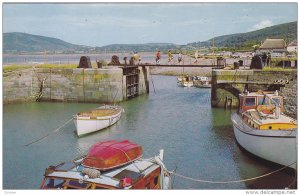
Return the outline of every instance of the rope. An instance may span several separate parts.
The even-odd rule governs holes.
[[[59,131],[59,130],[70,122],[73,118],[70,119],[65,123],[61,126],[56,129],[55,129],[51,132],[38,139],[31,142],[25,145],[25,146],[29,146],[29,145],[33,144],[42,140],[50,135],[52,134],[50,133],[55,133]]]
[[[156,93],[155,88],[152,76],[150,73],[150,79],[151,79],[154,91],[155,95]]]
[[[130,161],[133,159],[130,159],[130,158],[126,152],[121,149],[111,146],[106,146],[109,147],[119,150],[124,153],[128,160]],[[142,172],[137,165],[133,162],[132,164],[137,168],[140,173]]]
[[[173,171],[169,171],[170,173],[187,180],[189,180],[197,182],[208,183],[221,184],[236,183],[249,181],[259,179],[270,175],[280,171],[287,168],[296,163],[297,162],[295,162],[291,164],[276,170],[266,174],[259,176],[251,178],[239,180],[223,181],[214,181],[199,179],[197,179],[185,176],[177,173]]]

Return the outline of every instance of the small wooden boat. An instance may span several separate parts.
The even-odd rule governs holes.
[[[179,83],[180,86],[185,87],[192,87],[193,85],[193,81],[183,81]]]
[[[248,151],[253,154],[269,161],[296,169],[297,159],[297,121],[283,114],[284,109],[283,104],[283,97],[278,95],[278,92],[273,93],[260,91],[255,93],[249,93],[247,92],[239,95],[240,104],[237,113],[233,113],[231,117],[233,124],[234,132],[237,142]]]
[[[147,159],[142,159],[142,149],[139,145],[126,140],[124,141],[112,141],[100,142],[94,145],[90,150],[88,155],[77,160],[67,163],[62,163],[56,166],[49,166],[45,171],[44,178],[40,188],[43,189],[170,189],[172,182],[172,175],[167,170],[163,162],[163,150],[160,151],[160,155]]]
[[[188,76],[181,76],[177,78],[178,84],[179,86],[184,87],[191,87],[193,86],[193,82],[192,77]]]
[[[119,106],[105,105],[86,112],[77,113],[79,114],[73,116],[73,120],[77,130],[77,135],[80,136],[100,130],[108,127],[116,123],[121,117],[122,111],[123,113],[123,108]]]
[[[103,171],[121,166],[128,163],[138,159],[139,158],[141,158],[142,154],[142,147],[139,145],[126,140],[124,141],[112,141],[100,142],[92,146],[88,154],[82,162],[83,166],[88,167],[95,168]]]

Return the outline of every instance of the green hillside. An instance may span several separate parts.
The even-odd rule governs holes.
[[[145,44],[113,44],[101,47],[96,47],[96,51],[116,51],[120,52],[125,51],[137,51],[142,52],[151,51],[155,51],[158,49],[162,50],[175,49],[180,48],[180,46],[175,44],[169,43],[147,43]]]
[[[214,43],[215,47],[241,47],[245,46],[245,47],[254,45],[255,44],[259,44],[264,40],[267,38],[282,38],[289,42],[295,39],[297,39],[297,22],[289,22],[291,23],[287,23],[276,25],[262,29],[245,33],[240,33],[215,37],[214,39]],[[187,44],[187,47],[211,47],[213,39],[210,39],[210,40],[202,42],[196,42]]]
[[[212,46],[212,39],[202,42],[196,42],[183,45],[178,45],[170,43],[157,43],[135,44],[113,44],[101,47],[94,47],[82,46],[68,43],[59,39],[23,33],[13,32],[15,33],[3,33],[3,53],[13,53],[26,52],[30,53],[37,52],[45,52],[43,51],[52,52],[68,53],[81,52],[90,52],[88,53],[109,51],[113,52],[134,51],[155,51],[158,49],[165,51],[169,49],[176,50],[174,49],[193,50],[196,48],[203,47],[207,48]],[[214,44],[216,48],[239,49],[251,49],[253,45],[259,44],[267,38],[282,38],[289,42],[297,38],[297,22],[289,22],[291,23],[286,23],[269,27],[251,32],[234,34],[221,36],[214,38]]]
[[[42,36],[28,34],[26,33],[12,32],[14,33],[3,33],[3,51],[4,53],[13,52],[38,52],[51,51],[49,52],[60,51],[69,52],[77,50],[84,50],[89,48],[89,47],[71,44],[66,42],[59,39]]]

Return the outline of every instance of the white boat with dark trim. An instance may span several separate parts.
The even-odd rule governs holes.
[[[245,149],[249,152],[259,157],[278,164],[296,169],[297,161],[297,121],[283,114],[284,109],[283,104],[283,97],[278,95],[278,92],[268,92],[258,91],[260,92],[250,93],[246,92],[239,95],[239,107],[237,112],[232,114],[231,119],[233,123],[234,132],[237,142]]]
[[[196,76],[193,80],[194,87],[203,88],[211,88],[211,82],[210,82],[208,77],[206,77]]]
[[[145,159],[141,158],[142,154],[142,147],[139,145],[127,140],[120,141],[110,140],[109,141],[99,142],[92,146],[87,155],[71,162],[67,162],[54,166],[49,166],[45,171],[44,178],[40,187],[42,189],[171,189],[173,176],[166,168],[163,162],[163,150],[160,150],[160,154],[151,158]]]
[[[76,115],[73,116],[73,120],[77,130],[77,135],[80,136],[100,130],[108,127],[116,123],[121,117],[123,110],[124,109],[120,106],[109,105],[105,105],[86,112],[81,112]]]

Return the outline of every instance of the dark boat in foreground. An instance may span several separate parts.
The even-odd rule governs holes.
[[[171,175],[167,170],[163,162],[163,150],[160,151],[160,155],[147,159],[142,159],[142,147],[139,145],[127,140],[121,141],[112,141],[99,142],[93,146],[85,157],[66,163],[62,163],[56,166],[51,166],[46,169],[41,187],[43,189],[171,189]]]

